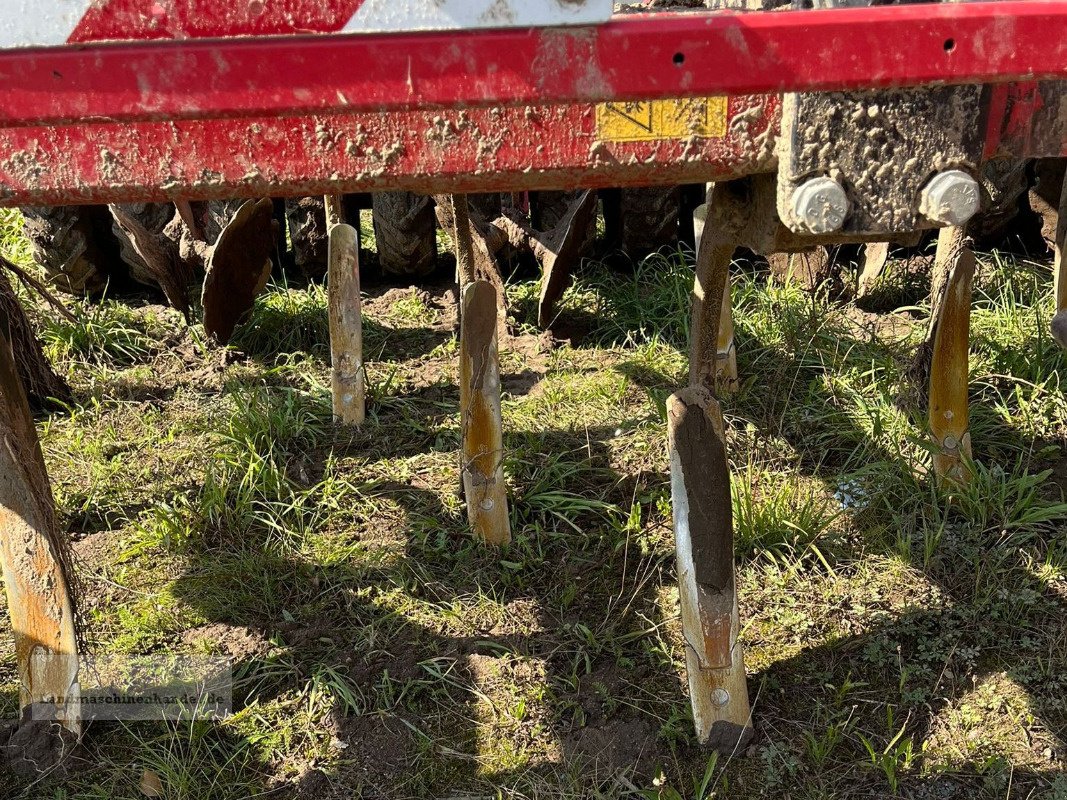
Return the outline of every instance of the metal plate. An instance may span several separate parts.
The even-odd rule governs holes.
[[[222,3],[210,0],[0,0],[0,48],[62,45],[68,42],[115,41],[212,36],[246,36],[276,34],[398,32],[407,31],[586,25],[605,22],[612,16],[612,0],[245,0]]]
[[[978,179],[984,144],[982,89],[979,85],[928,89],[790,95],[785,99],[779,153],[778,212],[783,222],[795,231],[803,230],[792,216],[791,197],[798,186],[811,178],[830,177],[844,188],[850,207],[843,231],[850,234],[897,234],[935,225],[919,213],[919,193],[925,183],[937,172],[952,169],[964,170]]]

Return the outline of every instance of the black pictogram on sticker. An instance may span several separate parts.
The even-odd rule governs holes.
[[[632,102],[628,103],[605,103],[606,110],[623,118],[650,133],[653,131],[653,107],[651,102]]]

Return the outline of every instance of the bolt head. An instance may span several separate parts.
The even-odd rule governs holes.
[[[849,209],[848,199],[843,188],[835,180],[825,177],[810,179],[796,188],[792,196],[793,217],[800,229],[812,234],[826,234],[836,232],[842,228]]]
[[[714,705],[721,708],[728,704],[730,697],[729,693],[724,689],[720,687],[713,690],[711,698]]]
[[[978,211],[980,203],[980,190],[977,181],[968,174],[960,170],[948,170],[939,173],[929,180],[922,190],[920,197],[920,212],[930,220],[944,224],[956,226],[963,225]]]

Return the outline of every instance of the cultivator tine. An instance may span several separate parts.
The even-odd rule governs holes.
[[[680,603],[691,702],[698,740],[717,750],[729,752],[746,744],[752,732],[742,648],[738,640],[738,617],[734,570],[732,517],[729,469],[721,408],[714,395],[718,383],[725,391],[736,384],[736,369],[729,375],[731,348],[722,347],[733,336],[728,296],[729,268],[733,254],[751,220],[749,183],[717,183],[711,191],[705,213],[693,216],[698,240],[692,316],[690,386],[669,398],[667,406],[671,483]]]
[[[462,458],[461,469],[463,487],[470,525],[476,534],[487,544],[502,545],[510,542],[511,534],[502,462],[504,453],[503,446],[497,335],[497,290],[489,281],[475,280],[465,284],[461,290],[460,383]],[[457,261],[460,257],[461,245],[457,242]]]
[[[868,296],[881,277],[889,261],[889,242],[872,242],[864,245],[862,267],[857,283],[856,300],[859,301]]]
[[[1055,237],[1054,252],[1055,256],[1054,267],[1054,290],[1056,305],[1056,312],[1051,325],[1052,334],[1061,347],[1067,349],[1067,180],[1064,180],[1059,202]]]
[[[351,225],[338,222],[330,227],[328,237],[328,286],[331,357],[332,400],[334,420],[342,424],[359,425],[365,420],[365,377],[362,353],[362,331],[359,262],[359,231]],[[331,205],[327,202],[328,219]]]
[[[456,279],[462,297],[466,286],[477,279],[475,264],[474,242],[471,230],[469,205],[466,195],[448,195],[448,209],[451,213],[451,225],[449,231],[453,238],[456,261]]]
[[[505,242],[517,250],[529,250],[541,264],[542,272],[538,305],[538,325],[544,329],[551,324],[556,303],[568,285],[574,266],[578,263],[591,224],[597,208],[597,192],[586,189],[571,200],[565,212],[555,225],[547,231],[536,230],[518,209],[507,209],[487,227],[500,233],[502,246]]]
[[[327,230],[331,229],[335,226],[346,222],[343,209],[343,195],[324,195],[324,202]]]
[[[15,642],[16,660],[20,678],[20,703],[24,717],[33,709],[35,719],[51,718],[73,733],[80,733],[77,637],[68,561],[59,537],[51,490],[37,434],[7,335],[0,332],[0,460],[0,554]]]
[[[114,204],[108,207],[114,220],[129,237],[131,245],[151,275],[162,289],[170,305],[181,313],[188,323],[190,317],[188,287],[193,278],[192,269],[181,257],[178,244],[165,235],[154,233],[146,228],[140,219],[123,206]]]
[[[193,240],[203,241],[204,237],[204,232],[200,223],[197,218],[190,201],[180,199],[175,201],[175,206],[179,216],[188,229],[190,235]]]
[[[738,390],[739,381],[736,357],[736,350],[732,312],[730,280],[728,276],[724,287],[716,355],[716,373],[715,377],[717,393],[722,394],[732,393]]]
[[[4,332],[12,348],[23,388],[32,407],[37,409],[52,408],[59,404],[66,405],[73,402],[73,394],[65,379],[59,375],[46,356],[37,337],[34,324],[23,307],[7,274],[14,266],[15,275],[22,280],[22,270],[0,255],[0,318],[4,323]],[[42,286],[38,283],[40,295],[47,298],[50,305],[66,317],[70,312]]]
[[[716,339],[716,350],[714,370],[714,387],[717,393],[724,394],[736,392],[739,380],[737,366],[728,263],[722,297],[722,301]],[[695,244],[698,261],[697,271],[710,269],[710,265],[701,266],[699,259],[710,257],[714,251],[710,249],[702,252],[701,245],[708,213],[708,204],[703,204],[694,209],[693,216]],[[697,311],[694,307],[694,333],[696,328],[695,322]],[[732,260],[732,251],[727,258]],[[691,363],[698,363],[695,357]]]
[[[733,196],[730,184],[716,184],[711,191],[700,231],[692,304],[689,382],[691,386],[703,386],[714,394],[721,384],[725,393],[737,386],[736,353],[733,343],[733,325],[729,297],[729,268],[738,243],[738,227],[747,211],[739,206],[745,202]]]
[[[930,368],[928,417],[933,448],[933,469],[938,481],[965,482],[969,477],[967,462],[971,456],[968,402],[968,357],[970,310],[975,264],[975,259],[966,237],[965,228],[952,226],[940,229],[935,262],[934,305],[931,323],[932,359]]]
[[[208,258],[202,298],[204,312],[203,323],[206,332],[222,345],[230,340],[237,325],[252,308],[255,298],[265,286],[271,273],[271,255],[274,249],[274,234],[273,203],[268,197],[258,200],[249,200],[241,205],[222,231]]]
[[[743,649],[737,638],[739,626],[734,570],[730,481],[723,421],[720,405],[705,387],[692,386],[671,396],[667,404],[671,484],[681,616],[691,702],[699,742],[726,753],[743,746],[753,734],[743,659]]]
[[[465,195],[449,195],[446,208],[450,212],[460,294],[460,345],[461,477],[469,522],[475,533],[487,544],[502,545],[510,542],[511,534],[502,463],[503,448],[498,345],[498,312],[499,290],[491,281],[479,279],[468,201]]]
[[[435,197],[437,205],[436,214],[439,224],[452,237],[457,263],[457,281],[462,297],[462,289],[467,283],[478,280],[487,281],[493,285],[497,295],[498,340],[503,341],[508,333],[506,325],[507,315],[506,299],[503,281],[494,255],[506,241],[506,237],[493,225],[489,224],[476,209],[472,209],[466,195],[440,195]]]
[[[530,237],[534,253],[543,265],[538,306],[538,325],[544,329],[551,323],[555,305],[569,283],[572,271],[579,260],[588,229],[597,208],[597,193],[592,190],[585,190],[571,203],[566,213],[556,226],[550,231]]]

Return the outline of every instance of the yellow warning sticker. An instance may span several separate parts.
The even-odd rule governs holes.
[[[708,138],[723,138],[726,133],[727,97],[672,99],[653,101],[621,102],[602,103],[597,106],[597,135],[602,140],[619,142],[682,139],[694,136]]]

